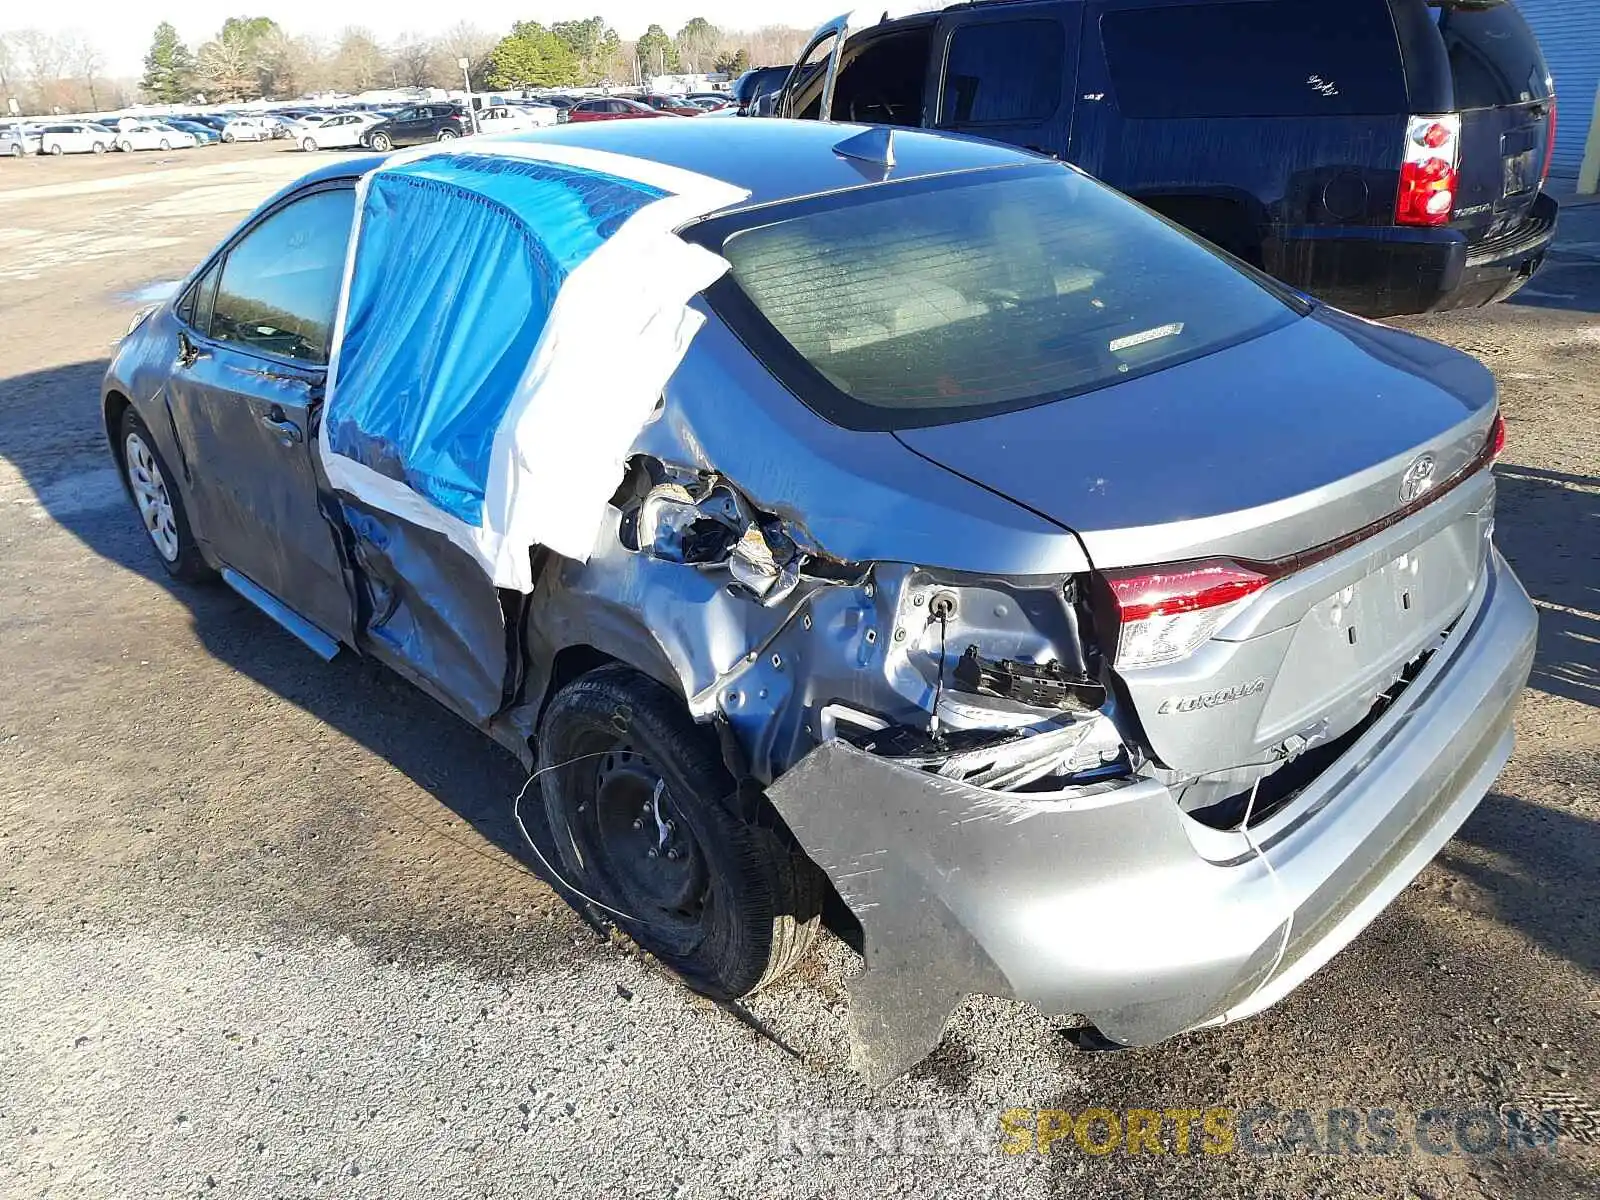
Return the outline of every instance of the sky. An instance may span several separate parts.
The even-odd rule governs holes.
[[[0,5],[0,29],[39,28],[52,33],[75,32],[97,44],[105,59],[104,73],[111,77],[139,75],[155,24],[164,19],[171,22],[191,48],[214,35],[226,15],[270,16],[289,32],[333,39],[347,25],[367,26],[382,40],[410,32],[425,35],[439,32],[464,18],[488,32],[507,31],[514,20],[529,19],[545,23],[601,15],[625,38],[635,38],[654,22],[673,34],[695,15],[730,29],[777,24],[812,27],[851,8],[850,0],[577,0],[476,0],[469,4],[442,4],[435,0],[321,0],[226,0],[157,0],[153,3],[122,0],[82,0],[69,5]]]

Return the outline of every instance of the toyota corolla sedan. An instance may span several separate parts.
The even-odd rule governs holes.
[[[765,985],[806,955],[826,908],[867,962],[851,986],[856,1062],[883,1078],[924,1056],[965,994],[995,994],[1090,1018],[1097,1044],[1141,1045],[1259,1012],[1306,979],[1361,931],[1438,852],[1486,792],[1511,753],[1513,707],[1532,665],[1536,614],[1494,544],[1495,462],[1504,438],[1492,376],[1470,356],[1324,307],[1225,257],[1067,165],[990,142],[842,124],[611,122],[343,160],[310,175],[261,207],[125,338],[104,379],[104,426],[158,561],[186,584],[220,578],[317,654],[362,653],[388,665],[520,757],[531,776],[512,808],[550,879],[572,903],[614,922],[701,993],[729,999]]]

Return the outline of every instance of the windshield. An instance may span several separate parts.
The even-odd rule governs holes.
[[[1292,300],[1124,198],[1066,167],[1052,166],[997,170],[858,191],[809,201],[750,215],[721,242],[735,288],[710,293],[723,316],[806,403],[829,419],[852,428],[893,429],[944,423],[1046,402],[1166,368],[1252,338],[1296,318]]]

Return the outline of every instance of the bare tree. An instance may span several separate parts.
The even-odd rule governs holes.
[[[104,65],[104,59],[96,45],[83,36],[74,34],[67,37],[65,48],[67,69],[75,83],[87,92],[89,109],[98,109],[97,81]]]
[[[435,83],[448,81],[447,86],[455,86],[460,82],[461,70],[458,64],[461,57],[469,60],[471,77],[474,88],[482,87],[490,68],[489,56],[499,39],[467,21],[460,21],[436,39],[437,50],[432,72]]]
[[[352,26],[342,30],[334,56],[333,72],[336,87],[351,92],[362,92],[390,82],[386,52],[369,29]]]
[[[432,82],[434,61],[437,56],[438,47],[434,42],[414,33],[409,33],[402,36],[391,49],[390,58],[391,73],[393,80],[401,86],[412,87],[423,87]]]

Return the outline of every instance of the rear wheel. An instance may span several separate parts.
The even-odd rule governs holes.
[[[442,142],[455,139],[459,136],[458,132],[451,128],[447,128],[441,129],[437,136],[437,140]]]
[[[20,141],[12,144],[9,150],[10,157],[23,157],[26,151]]]
[[[170,481],[173,477],[167,467],[148,428],[131,407],[123,412],[120,428],[120,440],[125,477],[134,503],[149,538],[167,572],[175,578],[195,582],[210,578],[213,573],[196,546],[181,500]]]
[[[95,154],[103,154],[107,151],[107,147],[104,142],[96,141],[92,147],[92,152]]]
[[[159,143],[159,149],[162,151],[168,151],[172,148],[168,139],[162,138]]]
[[[680,698],[662,684],[626,667],[608,665],[562,688],[544,717],[539,738],[542,794],[549,826],[569,879],[590,896],[624,915],[611,914],[636,942],[680,975],[690,988],[718,1000],[734,999],[763,987],[791,969],[808,950],[819,929],[825,886],[820,870],[784,839],[763,797],[748,813],[734,801],[737,785],[724,766],[714,737],[692,719]]]

